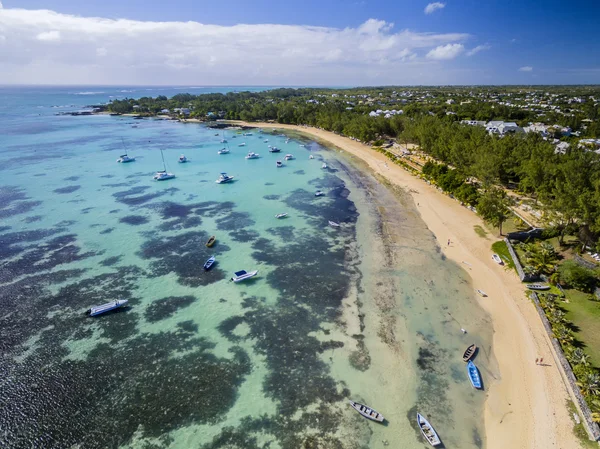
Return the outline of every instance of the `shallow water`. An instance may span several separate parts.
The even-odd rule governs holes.
[[[0,166],[4,172],[0,186],[0,429],[0,447],[62,447],[277,448],[321,447],[343,448],[416,447],[423,444],[413,422],[416,409],[430,417],[448,447],[482,447],[482,414],[485,392],[474,392],[468,383],[461,352],[473,341],[483,348],[477,358],[486,385],[491,329],[461,268],[445,260],[411,205],[377,183],[371,175],[357,171],[354,162],[315,143],[254,130],[252,137],[225,130],[232,154],[218,156],[223,134],[196,124],[114,117],[60,117],[48,115],[29,118],[0,131]],[[130,299],[130,309],[93,319],[82,315],[88,307],[118,298]],[[388,417],[386,426],[367,422],[346,405],[348,398],[366,402]],[[259,277],[241,285],[228,282],[233,271],[259,269]],[[155,183],[151,175],[162,167],[160,149],[176,179]],[[236,181],[222,186],[214,182],[221,170],[235,176]],[[205,274],[201,265],[212,253],[218,258],[215,267]],[[133,164],[116,164],[116,158],[125,151],[137,159]],[[288,151],[296,157],[281,168],[274,166]],[[248,150],[262,154],[260,160],[243,159]],[[214,233],[218,243],[210,249],[203,244]],[[182,152],[192,161],[186,165],[176,163]],[[343,224],[341,230],[326,226],[329,219]],[[281,153],[269,154],[267,144],[283,148]],[[317,188],[328,192],[326,197],[314,198]],[[279,212],[288,212],[289,218],[276,220]],[[321,170],[322,158],[331,166]]]

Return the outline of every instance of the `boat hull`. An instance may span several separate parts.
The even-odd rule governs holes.
[[[208,247],[212,247],[216,241],[216,237],[214,236],[213,236],[206,242],[205,246]]]
[[[92,317],[104,314],[114,310],[122,308],[127,306],[129,300],[118,300],[113,302],[104,304],[103,305],[91,307],[86,313]]]
[[[437,433],[431,424],[421,415],[417,412],[417,422],[422,434],[427,442],[434,447],[441,445],[441,441]]]
[[[467,365],[467,370],[469,379],[472,385],[475,389],[482,389],[482,384],[481,379],[478,368],[475,365],[472,361],[469,361]]]
[[[465,351],[463,355],[463,361],[465,362],[469,362],[474,356],[477,350],[477,346],[474,344],[470,345]]]

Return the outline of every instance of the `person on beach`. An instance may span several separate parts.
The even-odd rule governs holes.
[[[451,240],[449,239],[448,238],[447,245],[450,246]]]
[[[543,363],[543,358],[540,358],[539,364],[542,365]]]
[[[538,360],[540,359],[536,358],[535,360],[536,366],[538,364]]]

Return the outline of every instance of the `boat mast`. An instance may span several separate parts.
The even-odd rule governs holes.
[[[164,171],[166,172],[166,166],[164,158],[163,150],[161,149],[160,148],[161,154],[161,156],[162,158]]]

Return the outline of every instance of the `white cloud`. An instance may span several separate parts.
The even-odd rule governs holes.
[[[6,38],[5,45],[0,45],[0,83],[34,83],[79,84],[84,80],[90,84],[242,84],[331,84],[410,83],[421,83],[425,65],[431,64],[430,59],[450,59],[464,50],[463,43],[471,36],[465,33],[416,32],[408,30],[394,31],[393,24],[380,20],[370,19],[358,27],[344,29],[308,26],[267,24],[223,26],[188,22],[155,22],[75,16],[47,10],[0,9],[0,30]],[[430,75],[438,77],[432,83],[443,83],[447,80],[441,71]],[[428,53],[428,58],[417,56]]]
[[[484,45],[479,45],[470,50],[465,54],[468,56],[472,56],[482,51],[488,50],[492,47],[488,44],[482,44]]]
[[[426,13],[424,14],[430,14],[434,12],[439,9],[443,9],[446,6],[445,3],[437,2],[432,2],[434,3],[429,3],[425,8],[424,12]]]
[[[437,60],[447,60],[454,59],[464,51],[464,45],[455,43],[456,44],[451,44],[441,45],[429,51],[426,56],[427,58]]]
[[[3,7],[3,5],[1,1],[0,2],[0,9],[4,8]]]
[[[529,66],[523,66],[518,69],[518,71],[525,72],[529,72],[533,71],[533,67]]]

